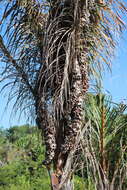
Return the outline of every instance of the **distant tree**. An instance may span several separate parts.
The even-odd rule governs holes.
[[[110,58],[116,45],[116,31],[119,35],[124,28],[124,24],[121,18],[121,13],[126,12],[126,6],[122,1],[118,0],[113,1],[107,0],[93,0],[89,1],[77,0],[20,0],[10,0],[12,1],[0,0],[3,11],[1,18],[1,25],[0,48],[2,66],[1,75],[3,83],[3,89],[10,87],[9,101],[16,96],[15,110],[20,109],[21,112],[25,110],[30,110],[29,115],[35,117],[37,125],[41,129],[44,136],[46,148],[46,158],[44,162],[48,170],[53,162],[55,179],[58,187],[51,186],[53,188],[65,190],[74,189],[71,181],[72,177],[71,173],[73,166],[72,158],[75,153],[83,125],[83,106],[84,96],[88,88],[89,76],[97,74],[97,68],[100,72],[101,66],[100,62],[110,63]]]
[[[20,137],[24,137],[23,136],[28,134],[29,133],[30,133],[31,128],[30,130],[31,127],[28,125],[24,125],[19,127],[17,126],[10,127],[8,130],[6,130],[7,135],[6,133],[6,135],[10,142],[12,142],[12,143],[19,139]]]

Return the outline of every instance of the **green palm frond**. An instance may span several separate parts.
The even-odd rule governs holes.
[[[127,125],[126,117],[124,115],[125,111],[127,108],[127,106],[122,104],[115,105],[113,104],[110,95],[109,97],[103,94],[99,94],[97,95],[88,95],[87,103],[85,107],[86,117],[87,118],[89,118],[92,122],[93,126],[98,132],[99,133],[98,136],[100,136],[100,130],[102,126],[102,110],[104,107],[104,126],[105,124],[104,133],[104,140],[105,148],[108,144],[109,143],[110,145],[110,139],[112,140],[117,134],[118,136],[120,131],[125,129]]]
[[[100,93],[94,95],[89,93],[86,98],[85,105],[85,120],[88,121],[89,119],[89,124],[90,125],[86,126],[83,142],[82,140],[81,148],[82,152],[80,156],[83,154],[85,156],[79,159],[79,163],[83,165],[84,163],[84,169],[88,175],[95,185],[96,189],[101,189],[105,189],[106,185],[110,189],[114,189],[116,185],[118,186],[116,189],[121,189],[126,188],[126,173],[127,169],[126,164],[127,164],[126,159],[126,151],[127,145],[126,141],[127,123],[127,117],[126,112],[127,106],[121,103],[119,104],[112,102],[112,98],[100,92]],[[87,167],[87,172],[86,170]]]

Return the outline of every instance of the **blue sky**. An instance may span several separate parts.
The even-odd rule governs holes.
[[[28,123],[23,115],[20,119],[19,121],[19,115],[18,113],[16,114],[11,115],[12,108],[13,104],[13,102],[11,103],[10,104],[6,110],[6,108],[7,98],[4,96],[0,95],[0,127],[9,128],[10,126],[19,125],[25,124]]]
[[[112,95],[113,99],[115,102],[119,102],[124,101],[126,104],[127,102],[127,33],[125,33],[124,36],[124,38],[120,40],[120,43],[116,51],[115,58],[113,59],[112,66],[112,73],[106,72],[104,78],[104,89],[108,91]]]

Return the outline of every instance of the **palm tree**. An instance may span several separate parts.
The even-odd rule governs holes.
[[[46,148],[46,158],[44,163],[49,171],[53,162],[54,173],[50,176],[57,182],[52,181],[52,188],[63,189],[73,189],[71,182],[73,164],[72,159],[79,141],[80,135],[83,128],[83,105],[84,97],[88,88],[89,76],[96,74],[97,68],[100,72],[101,65],[100,62],[110,63],[110,58],[116,45],[116,36],[114,33],[120,34],[125,26],[120,15],[126,12],[126,7],[122,1],[118,0],[113,1],[93,0],[89,1],[77,0],[14,0],[8,1],[0,0],[1,4],[4,10],[1,19],[1,27],[0,46],[2,61],[2,81],[5,81],[3,89],[10,86],[9,101],[16,96],[16,102],[14,106],[16,110],[20,107],[20,111],[29,110],[31,114],[35,116],[37,125],[41,129],[44,136]]]
[[[125,142],[126,137],[127,117],[125,113],[127,106],[121,103],[119,104],[114,104],[111,99],[111,97],[105,95],[101,93],[100,94],[94,95],[89,95],[86,102],[86,118],[90,118],[91,122],[89,133],[90,140],[88,148],[91,153],[91,150],[90,145],[93,149],[92,154],[95,153],[94,158],[94,164],[97,165],[98,171],[96,168],[96,175],[94,175],[96,182],[94,181],[95,184],[97,189],[112,190],[116,189],[119,190],[126,189],[126,183],[125,183],[127,176],[126,174],[127,170],[126,163],[127,165],[126,154],[126,150],[127,146],[126,141]]]

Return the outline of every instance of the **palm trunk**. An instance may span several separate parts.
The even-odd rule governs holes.
[[[47,122],[44,127],[44,132],[46,148],[46,153],[48,160],[47,164],[53,163],[54,167],[54,171],[51,175],[51,182],[53,190],[73,190],[73,185],[72,174],[70,173],[73,166],[73,160],[69,159],[69,155],[72,150],[74,150],[73,155],[76,151],[76,140],[82,128],[83,124],[83,107],[84,95],[88,87],[87,69],[86,64],[86,60],[81,60],[80,43],[80,31],[81,6],[78,0],[64,0],[64,7],[61,1],[53,1],[52,6],[50,10],[49,18],[47,29],[47,33],[45,37],[46,45],[45,44],[46,66],[46,72],[47,82],[43,85],[48,92],[49,99],[53,99],[54,116],[55,122],[54,121],[55,126],[50,125],[49,128]],[[44,110],[41,111],[43,112],[39,114],[42,122],[46,119],[45,117],[46,113],[43,114]],[[52,87],[49,93],[48,89],[50,85]],[[69,162],[68,170],[66,170],[66,166]],[[41,84],[42,82],[44,77],[41,77]],[[42,110],[42,106],[37,110]],[[53,24],[57,22],[57,26]],[[66,177],[64,176],[66,172]]]
[[[102,104],[102,111],[101,116],[102,122],[101,120],[102,124],[101,122],[100,136],[100,150],[101,158],[100,162],[101,168],[104,172],[105,170],[105,164],[104,149],[104,135],[105,121],[104,104],[103,106]]]
[[[60,189],[63,190],[74,190],[74,188],[73,181],[69,179],[64,183],[64,184],[62,188]]]
[[[65,138],[63,142],[61,141],[57,142],[61,144],[61,147],[59,147],[59,155],[57,155],[57,161],[55,164],[56,172],[55,172],[57,176],[59,176],[59,180],[58,177],[53,178],[54,179],[55,179],[55,183],[54,185],[54,180],[52,182],[52,186],[53,190],[73,190],[74,188],[71,171],[73,162],[72,157],[71,155],[71,160],[69,154],[71,150],[73,150],[73,156],[76,151],[76,139],[80,132],[82,127],[83,115],[83,107],[82,80],[81,72],[80,67],[78,62],[76,62],[76,63],[73,75],[73,81],[70,100],[70,105],[71,109],[69,117],[71,119],[66,121],[67,126],[64,126],[64,134]],[[54,177],[54,172],[53,175]]]
[[[65,129],[65,138],[63,146],[63,152],[66,153],[73,149],[75,145],[75,141],[76,137],[79,133],[82,127],[83,115],[83,94],[82,77],[80,67],[78,62],[76,59],[75,63],[73,73],[72,85],[70,93],[70,105],[71,109],[70,111],[69,120],[67,121],[67,125]]]
[[[67,180],[66,178],[66,180],[62,186],[63,187],[58,186],[60,185],[58,181],[58,179],[53,172],[51,179],[51,190],[74,190],[74,187],[73,180],[68,178]]]

